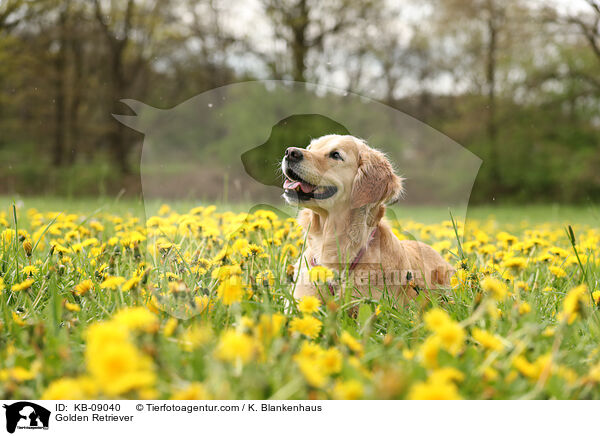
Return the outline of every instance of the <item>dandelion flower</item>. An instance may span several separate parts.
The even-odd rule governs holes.
[[[77,304],[66,301],[65,302],[65,308],[70,311],[75,312],[79,312],[81,311],[81,307]]]
[[[118,288],[126,279],[123,277],[109,277],[103,281],[100,285],[101,289],[110,289],[114,290]]]
[[[413,400],[457,400],[461,399],[457,388],[454,384],[449,382],[428,381],[426,382],[416,383],[411,389],[408,395],[408,399]]]
[[[27,369],[20,366],[0,370],[0,381],[13,380],[18,382],[22,382],[32,380],[35,378],[39,370],[35,368]]]
[[[150,387],[156,382],[156,375],[152,368],[152,363],[149,357],[139,352],[135,346],[126,340],[122,342],[112,342],[102,345],[93,355],[86,351],[86,358],[87,366],[91,376],[97,381],[99,387],[110,396],[118,396],[132,390]]]
[[[265,270],[257,274],[256,281],[259,284],[265,287],[271,287],[273,286],[275,281],[273,273],[269,270]]]
[[[27,324],[22,318],[22,317],[15,312],[13,310],[12,314],[12,318],[13,320],[17,325],[22,327],[27,325]]]
[[[351,380],[347,381],[339,381],[334,385],[333,392],[333,397],[338,400],[355,400],[360,399],[363,395],[363,387],[362,383],[357,380]]]
[[[15,292],[26,290],[30,288],[33,284],[34,283],[34,279],[30,278],[12,286],[11,290]]]
[[[210,327],[206,325],[194,325],[185,330],[180,339],[179,343],[183,350],[190,352],[207,343],[212,337],[212,331]]]
[[[472,333],[473,338],[478,342],[485,348],[494,351],[502,351],[504,347],[503,342],[497,336],[479,328],[475,328]]]
[[[333,347],[324,351],[320,356],[321,364],[326,372],[329,374],[332,374],[340,372],[342,368],[342,355],[340,351]]]
[[[231,305],[241,301],[244,291],[240,277],[236,276],[231,276],[223,280],[222,280],[217,290],[217,295],[222,301],[225,305]]]
[[[113,322],[120,324],[131,330],[139,330],[147,332],[155,332],[158,328],[158,319],[156,315],[144,307],[128,307],[117,312],[113,318]]]
[[[503,263],[502,263],[504,267],[513,269],[518,270],[524,269],[527,265],[527,259],[523,257],[509,257],[505,259],[504,259]]]
[[[582,314],[585,307],[589,305],[589,300],[587,296],[588,290],[586,285],[582,284],[570,290],[563,301],[563,310],[560,315],[561,320],[565,320],[570,324],[574,322],[578,315]]]
[[[487,293],[491,295],[495,300],[500,301],[506,297],[507,293],[507,288],[506,284],[499,280],[491,277],[487,277],[481,281],[481,285],[483,290]]]
[[[451,322],[440,327],[436,333],[439,336],[441,345],[450,353],[454,355],[458,354],[462,348],[466,335],[464,328],[455,322]]]
[[[556,277],[559,278],[566,277],[567,275],[566,271],[562,268],[558,266],[549,266],[548,268],[551,273],[552,274]]]
[[[178,324],[178,320],[175,318],[169,318],[167,322],[165,324],[163,330],[163,335],[166,337],[170,337],[174,333],[176,328]]]
[[[429,379],[431,381],[436,381],[440,383],[455,382],[462,382],[466,376],[462,372],[455,368],[449,367],[445,367],[443,368],[436,369],[430,374]]]
[[[303,334],[313,339],[317,337],[320,331],[322,326],[322,322],[316,318],[310,315],[306,315],[302,318],[294,318],[290,323],[290,332]]]
[[[362,344],[349,333],[347,331],[343,331],[340,338],[340,342],[348,347],[352,351],[358,355],[362,355],[364,351],[364,348]]]
[[[249,335],[230,330],[222,335],[216,350],[216,357],[222,360],[234,363],[238,362],[245,363],[249,362],[252,358],[255,352],[255,343]]]
[[[37,273],[39,270],[36,266],[32,265],[28,265],[23,268],[23,273],[28,277],[33,275]]]
[[[285,316],[278,314],[266,315],[268,314],[262,314],[256,327],[257,335],[260,340],[269,340],[278,335],[285,321]]]
[[[427,368],[434,368],[438,366],[438,356],[441,345],[439,337],[436,335],[427,337],[420,347],[419,351],[419,355],[423,364]]]
[[[426,325],[428,329],[432,331],[436,331],[452,321],[448,314],[444,310],[437,308],[433,308],[427,312],[424,316],[424,320]]]
[[[171,397],[171,400],[188,400],[186,401],[195,400],[205,400],[210,399],[206,389],[203,384],[198,382],[194,382],[185,388],[174,392]]]
[[[85,294],[93,287],[93,282],[88,279],[81,282],[74,287],[75,294],[79,296],[81,296]]]
[[[70,378],[65,377],[60,379],[55,380],[43,391],[41,399],[44,400],[84,400],[93,399],[97,394],[97,388],[95,383],[88,377]]]
[[[518,310],[520,315],[524,315],[530,313],[531,311],[531,307],[529,303],[525,302],[524,302],[520,304]]]
[[[315,312],[319,309],[320,305],[320,300],[313,296],[304,296],[298,305],[298,309],[303,313],[307,314],[311,314]]]

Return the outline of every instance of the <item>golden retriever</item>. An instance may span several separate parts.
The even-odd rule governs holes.
[[[319,295],[324,299],[326,293],[336,294],[349,288],[355,296],[378,298],[386,291],[394,298],[403,303],[419,294],[448,286],[454,270],[439,253],[426,244],[412,240],[399,240],[384,217],[386,204],[396,200],[403,194],[403,179],[397,176],[383,153],[370,147],[362,140],[351,136],[327,135],[311,141],[306,149],[291,147],[286,150],[282,163],[282,170],[285,177],[283,196],[288,203],[303,207],[298,216],[299,223],[306,231],[306,243],[301,257],[296,265],[294,297],[299,298],[306,295]],[[337,278],[330,280],[326,286],[316,286],[310,279],[308,271],[319,264],[337,272]]]

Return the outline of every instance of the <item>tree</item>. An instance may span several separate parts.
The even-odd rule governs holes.
[[[530,53],[525,48],[527,44],[527,32],[532,31],[530,11],[522,0],[435,0],[438,32],[451,42],[448,49],[448,71],[453,71],[458,82],[478,95],[485,96],[485,132],[487,147],[484,165],[488,173],[491,192],[498,192],[502,185],[502,178],[498,137],[498,96],[502,89],[506,90],[509,83],[510,72],[518,69],[519,52]],[[517,40],[520,45],[517,50]]]
[[[283,44],[284,50],[271,50],[267,52],[256,47],[254,51],[268,66],[274,78],[290,77],[296,81],[316,80],[315,68],[311,61],[318,58],[322,54],[328,38],[332,38],[351,28],[357,29],[365,25],[365,18],[383,2],[379,0],[333,0],[325,2],[316,0],[260,0],[263,7],[264,16],[269,24],[273,35],[273,43]]]
[[[577,26],[588,43],[590,48],[600,63],[600,0],[584,0],[589,6],[591,10],[589,13],[583,13],[578,16],[573,15],[568,20]]]
[[[139,80],[143,69],[155,54],[153,45],[156,41],[158,30],[169,8],[169,1],[161,0],[146,1],[126,0],[113,1],[93,0],[94,13],[96,21],[105,40],[108,57],[108,64],[107,73],[109,80],[109,89],[108,96],[112,113],[118,113],[123,109],[118,100],[125,98]],[[122,124],[115,122],[108,136],[109,145],[115,162],[122,173],[130,173],[129,155],[132,147],[126,136],[126,129]]]
[[[0,5],[0,33],[7,32],[16,27],[19,22],[23,17],[24,12],[23,10],[26,5],[24,0],[4,0]]]
[[[595,59],[594,66],[582,65],[582,62],[569,62],[569,76],[579,79],[584,81],[594,88],[595,93],[600,93],[600,81],[599,77],[600,65],[600,0],[583,0],[581,4],[586,4],[587,8],[581,10],[575,13],[561,13],[549,5],[544,8],[544,17],[546,22],[556,27],[564,33],[568,33],[573,32],[581,36],[582,43],[588,48],[589,56]],[[565,40],[556,41],[557,45],[565,46]],[[557,77],[554,73],[553,77]]]

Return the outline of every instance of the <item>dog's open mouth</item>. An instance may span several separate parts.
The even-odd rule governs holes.
[[[333,186],[320,186],[309,183],[298,176],[298,175],[288,168],[285,172],[285,180],[283,184],[286,196],[297,196],[299,201],[307,201],[311,199],[321,200],[329,198],[337,192],[337,187]]]

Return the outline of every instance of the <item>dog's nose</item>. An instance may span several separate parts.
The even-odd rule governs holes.
[[[301,150],[296,147],[290,147],[286,149],[285,155],[290,162],[297,162],[303,159],[303,154]]]

